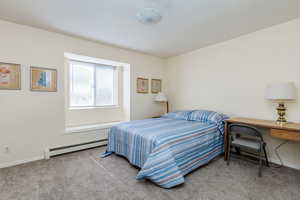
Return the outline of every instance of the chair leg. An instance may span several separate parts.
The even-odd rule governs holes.
[[[239,147],[235,147],[235,148],[237,155],[241,155],[241,152]]]
[[[231,137],[229,137],[228,146],[228,151],[227,149],[228,154],[227,159],[227,166],[228,166],[230,161],[231,147]]]
[[[269,167],[270,167],[267,154],[266,151],[265,145],[266,147],[265,143],[263,146],[264,156],[265,154],[266,166]]]
[[[258,176],[261,177],[262,175],[262,148],[263,148],[261,144],[261,148],[259,154],[259,172]]]

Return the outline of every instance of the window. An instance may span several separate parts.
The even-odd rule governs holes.
[[[70,66],[70,107],[92,107],[113,106],[118,104],[117,99],[117,92],[118,88],[117,77],[117,72],[116,67],[112,66],[90,63],[81,62],[77,61],[71,61]]]

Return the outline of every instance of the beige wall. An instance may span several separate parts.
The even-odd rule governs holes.
[[[22,91],[0,91],[0,164],[43,157],[44,148],[89,141],[105,137],[100,132],[92,132],[88,134],[65,134],[64,69],[64,52],[71,52],[76,54],[128,63],[131,65],[131,119],[140,119],[163,113],[163,105],[152,102],[153,95],[137,94],[135,81],[136,77],[163,78],[163,88],[166,88],[172,110],[198,108],[218,110],[232,116],[239,116],[272,119],[276,118],[274,109],[276,105],[264,99],[264,90],[267,83],[277,80],[283,80],[294,81],[299,90],[300,98],[300,37],[300,19],[263,30],[232,40],[168,59],[166,63],[162,59],[131,51],[116,48],[41,30],[4,21],[0,21],[1,34],[0,39],[0,62],[22,63]],[[58,92],[54,93],[29,92],[29,65],[58,68]],[[285,164],[293,167],[300,168],[300,144],[292,142],[279,149]],[[288,104],[288,120],[300,122],[300,106],[299,101]],[[271,138],[265,133],[272,159],[276,161],[273,151],[274,147],[283,141]],[[100,111],[104,113],[100,117],[96,112],[92,114],[102,119],[106,111]],[[9,146],[9,153],[5,152],[5,146]],[[165,63],[167,67],[163,69]]]
[[[4,21],[0,21],[0,62],[9,62],[22,64],[22,91],[0,91],[0,164],[43,157],[44,148],[90,141],[104,137],[103,133],[96,132],[89,134],[64,134],[65,124],[64,79],[64,52],[71,52],[76,54],[128,63],[131,65],[131,119],[140,119],[152,116],[163,112],[163,106],[152,101],[153,94],[136,94],[135,79],[140,76],[150,78],[163,78],[163,70],[164,60],[144,54],[87,41],[54,33],[41,30]],[[57,68],[58,72],[58,92],[51,93],[43,92],[29,92],[29,65],[52,68]],[[9,147],[9,152],[5,152],[5,146]],[[94,116],[100,118],[106,115],[98,116],[97,114]]]
[[[275,110],[275,104],[264,99],[264,90],[268,82],[277,81],[291,81],[295,82],[300,98],[300,18],[284,24],[279,25],[253,33],[225,42],[168,59],[166,71],[167,79],[167,93],[169,97],[172,110],[197,108],[210,109],[220,111],[232,116],[237,116],[267,119],[275,119],[276,115]],[[289,166],[300,168],[300,143],[291,142],[279,150],[283,158],[284,163]],[[300,100],[288,104],[288,119],[291,121],[300,122]],[[277,161],[274,155],[274,147],[282,141],[268,137],[268,133],[265,133],[269,147],[270,154],[273,160]]]

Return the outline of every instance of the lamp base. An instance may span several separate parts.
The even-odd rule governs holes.
[[[276,109],[277,109],[277,112],[279,116],[276,122],[279,124],[283,124],[288,122],[287,121],[285,117],[286,113],[286,108],[283,102],[281,102]]]

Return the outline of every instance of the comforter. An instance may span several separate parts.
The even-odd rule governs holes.
[[[165,118],[155,118],[121,123],[112,127],[108,133],[108,144],[106,152],[101,156],[104,157],[114,153],[121,155],[127,158],[130,163],[141,168],[136,179],[148,179],[162,187],[167,188],[171,188],[184,182],[184,175],[205,164],[223,152],[223,131],[222,126],[212,123],[205,123],[197,121],[193,121]]]

